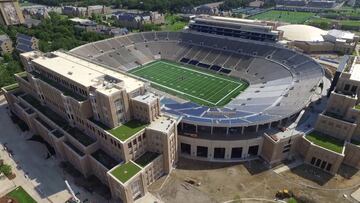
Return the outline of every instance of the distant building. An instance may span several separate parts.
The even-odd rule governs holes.
[[[249,3],[249,7],[258,8],[262,7],[264,5],[264,1],[256,0],[254,1],[253,1]]]
[[[142,13],[138,13],[118,12],[114,16],[115,20],[120,24],[125,27],[131,29],[138,29],[142,28],[144,24],[164,24],[165,22],[165,15],[157,12]]]
[[[19,4],[17,0],[1,0],[0,3],[0,24],[3,25],[14,25],[23,24],[24,22],[24,18],[19,6]]]
[[[38,50],[38,39],[32,36],[30,36],[23,34],[18,33],[16,36],[16,50],[21,53],[28,52],[36,50]]]
[[[63,7],[62,12],[65,15],[77,17],[89,17],[93,15],[94,14],[107,14],[111,12],[111,9],[108,7],[101,5],[95,5],[93,6],[83,7],[65,6]]]
[[[38,19],[46,19],[50,17],[48,12],[49,12],[47,8],[45,7],[29,7],[31,8],[27,8],[23,9],[23,16],[24,14],[25,18],[29,18],[30,16]]]
[[[276,30],[276,23],[261,21],[244,19],[224,17],[203,15],[197,17],[190,21],[189,25],[189,29],[194,31],[213,34],[218,35],[234,37],[238,38],[254,40],[261,41],[276,42],[282,39],[282,31]]]
[[[32,17],[29,17],[25,19],[25,23],[24,23],[28,28],[35,27],[41,24],[41,20],[30,18]]]
[[[279,30],[283,31],[283,38],[289,46],[291,46],[299,48],[306,53],[318,53],[335,52],[343,54],[352,54],[359,40],[359,36],[347,31],[337,30],[332,30],[326,31],[315,27],[304,25],[286,25],[278,27],[278,31]]]
[[[69,6],[65,6],[62,8],[62,12],[64,15],[71,16],[82,17],[86,16],[87,10],[85,7],[79,7]]]
[[[87,9],[87,16],[89,17],[93,15],[91,14],[109,14],[111,11],[112,10],[108,7],[101,5],[96,5],[92,6],[88,6]]]
[[[128,29],[124,28],[118,28],[112,27],[108,27],[108,29],[104,30],[105,34],[112,36],[118,36],[125,35],[129,33]]]
[[[7,53],[11,53],[14,50],[12,41],[9,37],[8,35],[4,34],[2,35],[0,35],[0,47],[1,55],[3,55]]]
[[[76,29],[82,31],[84,30],[88,32],[95,32],[112,36],[115,36],[124,35],[128,33],[128,31],[126,28],[122,28],[110,27],[103,25],[99,25],[95,22],[91,20],[87,19],[75,18],[73,18],[69,20],[75,23],[76,23],[75,28]]]
[[[220,14],[220,5],[224,2],[216,2],[214,3],[205,4],[195,7],[183,7],[181,10],[182,13],[195,14],[203,14],[212,15],[216,15]]]

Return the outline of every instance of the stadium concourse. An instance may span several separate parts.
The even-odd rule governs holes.
[[[181,155],[197,159],[222,161],[241,161],[250,157],[260,155],[263,141],[263,134],[266,130],[277,129],[281,126],[285,126],[295,121],[301,110],[308,105],[312,96],[322,81],[324,74],[322,67],[309,57],[271,42],[264,42],[197,32],[189,30],[185,30],[181,32],[151,32],[135,33],[84,45],[70,51],[73,55],[105,66],[116,71],[127,72],[132,75],[148,82],[157,89],[189,101],[183,102],[165,97],[161,100],[163,113],[179,116],[182,120],[178,127]]]

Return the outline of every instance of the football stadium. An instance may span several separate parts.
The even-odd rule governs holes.
[[[178,127],[181,156],[197,159],[204,159],[212,161],[240,161],[260,154],[262,145],[262,136],[265,130],[286,126],[294,122],[299,114],[309,103],[311,98],[322,83],[324,72],[321,66],[310,57],[286,48],[276,43],[281,37],[281,33],[270,26],[245,22],[240,22],[236,19],[217,17],[210,18],[199,18],[191,22],[188,29],[178,32],[145,32],[131,34],[84,45],[72,50],[71,54],[101,65],[113,70],[123,72],[144,81],[148,87],[148,91],[152,91],[161,96],[161,108],[163,113],[180,117],[181,121]],[[243,31],[236,31],[240,26]]]
[[[358,95],[360,90],[360,57],[346,55],[341,58],[335,73],[319,64],[317,58],[312,58],[292,46],[283,44],[284,40],[309,42],[319,38],[321,33],[291,33],[289,27],[317,31],[311,27],[295,26],[278,27],[271,22],[219,17],[200,16],[191,20],[184,30],[177,32],[158,31],[133,33],[86,44],[69,51],[58,51],[47,53],[32,51],[19,55],[26,72],[15,74],[17,83],[2,88],[8,104],[9,114],[22,120],[31,132],[40,136],[53,147],[57,158],[71,165],[85,177],[95,176],[110,189],[112,198],[126,202],[132,202],[147,193],[147,188],[165,174],[169,174],[177,165],[180,156],[186,163],[189,159],[211,162],[246,162],[257,159],[270,168],[285,162],[304,163],[333,175],[339,172],[342,163],[360,169],[360,129],[359,125],[360,111]],[[357,37],[334,30],[320,36],[332,40],[346,42],[345,37],[352,44]]]

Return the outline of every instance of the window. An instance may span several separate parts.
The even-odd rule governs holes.
[[[327,171],[330,171],[332,166],[332,164],[328,163],[328,164],[326,168]]]
[[[224,159],[225,157],[225,148],[214,148],[214,158],[217,159]]]
[[[352,86],[351,91],[351,92],[355,93],[357,89],[357,86]]]
[[[348,91],[350,89],[350,85],[349,84],[345,84],[344,89],[346,91]]]
[[[132,143],[130,143],[132,142],[128,143],[128,148],[131,148],[132,147]]]
[[[321,164],[320,168],[323,169],[324,169],[327,163],[326,161],[323,161]]]
[[[232,148],[231,157],[232,159],[241,158],[242,156],[242,148],[240,147],[234,147],[236,148]]]
[[[312,164],[310,165],[314,165],[316,160],[315,156],[314,158],[313,156],[310,163]]]
[[[319,159],[317,159],[315,166],[318,167],[320,166],[321,160]]]

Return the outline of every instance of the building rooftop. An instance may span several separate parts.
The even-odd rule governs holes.
[[[133,120],[119,126],[108,131],[110,133],[122,141],[126,141],[127,139],[131,137],[138,132],[144,129],[148,124],[145,124],[137,120]]]
[[[317,131],[313,131],[305,136],[307,140],[308,140],[314,144],[322,147],[327,149],[338,153],[342,153],[344,145],[344,141],[340,140],[330,136]]]
[[[360,81],[360,64],[354,64],[354,65],[351,70],[351,73],[350,80]]]
[[[95,143],[96,140],[93,138],[83,133],[83,132],[76,128],[70,128],[70,129],[66,131],[74,138],[78,141],[83,145],[85,146],[85,147],[90,145],[94,143]]]
[[[148,128],[151,129],[158,131],[164,132],[168,132],[169,131],[171,126],[174,124],[175,120],[169,117],[162,116],[150,124]]]
[[[136,158],[135,163],[141,166],[141,167],[145,167],[146,166],[159,156],[161,154],[157,153],[148,151],[145,153],[137,159]]]
[[[69,96],[79,101],[85,101],[87,98],[81,95],[70,90],[58,83],[46,77],[45,76],[34,71],[31,72],[31,73],[34,77],[39,79],[54,87],[63,93],[64,95]]]
[[[136,97],[132,98],[133,100],[148,104],[152,103],[158,99],[159,98],[152,93],[147,93],[149,94],[141,95],[140,95]]]
[[[71,143],[69,141],[65,141],[65,144],[69,147],[77,154],[81,157],[83,157],[85,154],[75,146]]]
[[[338,39],[351,40],[353,40],[355,36],[356,35],[350,32],[346,31],[339,30],[333,29],[331,30],[329,30],[327,34],[334,37]]]
[[[117,166],[112,172],[111,170],[111,174],[115,177],[122,183],[124,184],[125,183],[130,179],[140,172],[141,170],[141,168],[131,161],[128,162],[128,163]]]
[[[108,169],[110,170],[118,164],[119,163],[105,152],[102,150],[100,149],[91,154],[95,159]]]
[[[277,29],[283,31],[283,35],[284,39],[291,41],[316,42],[322,42],[324,41],[323,36],[328,32],[326,31],[313,26],[296,24],[292,24],[290,25],[279,26]]]
[[[89,87],[92,86],[102,90],[102,93],[109,94],[114,93],[114,88],[110,88],[103,86],[102,79],[106,76],[111,76],[124,82],[122,87],[126,89],[129,93],[130,92],[144,85],[145,84],[141,81],[126,75],[106,68],[87,61],[70,55],[62,52],[56,51],[57,52],[52,52],[52,56],[48,57],[39,57],[33,60],[33,62],[69,79],[85,87]]]
[[[69,128],[67,121],[55,112],[49,108],[45,106],[42,105],[40,101],[31,95],[29,94],[25,94],[27,95],[22,96],[23,99],[49,119],[60,127],[64,129],[64,130],[68,130]]]

